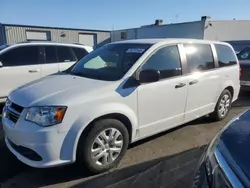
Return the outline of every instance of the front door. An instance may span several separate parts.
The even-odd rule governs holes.
[[[188,83],[188,93],[185,118],[186,122],[196,119],[205,115],[213,111],[219,91],[220,87],[219,72],[221,70],[215,69],[215,65],[213,55],[210,44],[184,44],[184,49],[186,56],[186,68]]]
[[[185,108],[187,93],[187,81],[186,77],[182,75],[181,62],[180,53],[179,55],[178,45],[172,45],[163,47],[154,52],[152,56],[142,66],[140,70],[152,69],[159,70],[161,75],[161,79],[157,82],[143,84],[138,87],[138,111],[140,131],[140,137],[144,137],[169,129],[178,125],[182,124],[184,118]]]
[[[37,79],[41,77],[41,71],[40,56],[40,52],[38,46],[22,46],[10,50],[2,54],[1,53],[0,60],[3,65],[0,69],[0,98],[2,98],[7,97],[12,90],[24,84],[32,81]]]

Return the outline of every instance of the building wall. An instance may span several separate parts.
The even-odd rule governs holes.
[[[128,33],[127,34],[127,36],[126,40],[132,39],[136,39],[137,38],[136,34],[137,30],[136,28],[132,29],[127,29],[121,30],[111,31],[111,42],[124,40],[121,38],[121,33],[124,32]]]
[[[250,40],[250,21],[242,21],[238,20],[226,21],[208,21],[210,20],[206,21],[204,35],[204,39],[211,40],[225,41],[240,40]]]
[[[119,30],[112,32],[111,33],[111,41],[118,41],[122,40],[121,37],[121,33],[123,32],[127,32],[127,39],[131,39],[152,38],[191,38],[202,39],[204,35],[204,24],[206,24],[202,21],[198,21],[196,22],[191,22],[176,24],[172,24],[157,26],[149,26],[131,29],[123,30]]]
[[[97,47],[99,46],[110,42],[110,32],[94,31],[96,32],[85,30],[62,29],[52,28],[47,28],[31,27],[15,26],[11,26],[5,25],[6,38],[7,42],[7,43],[11,43],[20,42],[26,41],[26,30],[33,31],[33,30],[38,31],[49,31],[51,36],[51,41],[57,42],[70,43],[78,43],[79,41],[79,33],[88,33],[95,34],[96,36]],[[61,36],[62,31],[65,35],[65,37],[61,37]]]
[[[197,21],[199,22],[193,22],[177,24],[172,24],[160,26],[146,27],[139,28],[137,34],[137,38],[193,38],[202,39],[203,37],[204,26],[204,22]]]

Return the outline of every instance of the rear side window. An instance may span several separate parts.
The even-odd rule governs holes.
[[[237,60],[235,56],[235,52],[228,46],[227,45],[215,44],[215,49],[216,47],[217,54],[219,65],[219,67],[223,67],[230,66],[237,64]]]
[[[3,66],[8,66],[6,67],[13,66],[19,66],[30,65],[34,65],[39,64],[39,50],[38,46],[27,46],[25,47],[18,47],[14,49],[12,49],[1,55],[1,61],[3,64]]]
[[[46,63],[57,63],[57,59],[56,48],[55,46],[45,46],[45,55]]]
[[[71,48],[67,47],[58,46],[57,49],[58,61],[61,62],[67,62],[76,61],[76,59]]]
[[[155,70],[159,70],[161,74],[161,79],[168,78],[180,75],[182,74],[181,67],[181,63],[180,58],[179,51],[177,46],[166,46],[168,47],[164,47],[155,52],[145,63],[142,67],[142,70],[151,69]]]
[[[213,69],[215,66],[212,52],[211,47],[209,44],[184,44],[185,54],[186,52],[187,64],[187,69],[188,73],[192,73],[192,72],[208,70]]]
[[[83,57],[87,55],[88,53],[85,49],[81,48],[72,48],[74,53],[78,60],[79,60]]]

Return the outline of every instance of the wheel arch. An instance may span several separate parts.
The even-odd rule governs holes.
[[[122,122],[126,127],[128,129],[130,142],[133,142],[136,136],[136,134],[138,127],[138,120],[136,114],[132,109],[128,108],[118,108],[114,109],[109,108],[110,106],[111,105],[106,106],[105,104],[105,108],[103,107],[99,108],[99,112],[96,108],[88,109],[89,113],[82,114],[78,119],[74,121],[72,126],[71,128],[67,133],[66,137],[63,142],[60,157],[63,160],[70,160],[73,162],[77,161],[76,160],[77,150],[79,143],[81,137],[88,133],[88,132],[91,128],[92,123],[101,119],[116,119]],[[121,109],[122,110],[117,110],[117,109]]]
[[[231,94],[232,96],[232,100],[234,97],[234,88],[231,86],[227,86],[223,91],[227,89]]]
[[[131,142],[133,131],[133,126],[130,119],[125,115],[120,113],[110,113],[103,115],[96,118],[91,121],[85,128],[81,133],[80,137],[85,135],[91,128],[91,126],[93,123],[98,121],[102,119],[115,119],[123,123],[127,129],[129,134],[129,141]]]

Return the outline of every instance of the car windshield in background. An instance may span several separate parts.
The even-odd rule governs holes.
[[[250,60],[250,47],[247,47],[244,49],[237,55],[239,60]]]
[[[232,45],[236,53],[239,53],[240,52],[245,48],[249,46],[250,46],[250,41],[225,41]]]
[[[92,52],[83,58],[74,66],[70,72],[70,74],[86,77],[93,79],[103,80],[108,81],[113,81],[121,79],[124,75],[134,64],[145,52],[149,48],[151,47],[151,44],[144,44],[122,43],[118,43],[114,44],[109,44],[102,47]]]
[[[8,47],[10,45],[1,45],[0,47],[0,51]]]

